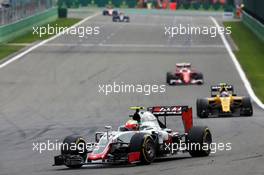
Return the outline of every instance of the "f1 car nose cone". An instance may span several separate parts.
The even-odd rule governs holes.
[[[189,83],[190,81],[190,74],[186,72],[183,72],[183,79],[185,83]]]

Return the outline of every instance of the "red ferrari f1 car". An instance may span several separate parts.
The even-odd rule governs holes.
[[[157,106],[147,108],[147,110],[143,110],[143,107],[130,107],[136,112],[130,116],[131,118],[126,124],[119,127],[117,131],[113,131],[109,125],[104,128],[108,129],[104,132],[97,132],[95,135],[95,142],[88,144],[83,137],[77,136],[69,136],[64,139],[61,150],[61,155],[55,156],[55,162],[54,166],[64,165],[70,168],[79,168],[84,165],[95,164],[118,164],[122,163],[135,164],[149,164],[157,158],[173,157],[180,152],[188,152],[192,157],[207,156],[210,154],[210,146],[212,142],[212,138],[211,133],[208,127],[197,126],[193,126],[192,109],[187,106]],[[184,132],[180,133],[167,128],[167,119],[172,116],[182,116],[182,119],[184,127]]]
[[[107,8],[103,10],[102,14],[104,15],[102,16],[114,16],[119,14],[117,10],[116,10],[111,7],[107,7]]]
[[[203,79],[203,74],[192,69],[191,68],[191,64],[189,63],[177,63],[176,66],[176,68],[174,72],[167,72],[166,79],[167,84],[172,85],[181,85],[192,84],[196,84],[200,85],[203,84],[204,80]]]

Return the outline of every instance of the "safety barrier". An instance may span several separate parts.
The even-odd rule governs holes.
[[[216,0],[208,1],[198,0],[194,1],[186,0],[172,0],[168,1],[154,0],[58,0],[58,6],[61,6],[65,4],[69,8],[77,8],[81,6],[84,7],[88,6],[105,7],[109,5],[111,5],[116,8],[123,8],[121,7],[130,8],[147,8],[151,6],[153,8],[160,8],[169,9],[169,8],[173,10],[178,9],[190,9],[197,10],[202,9],[206,10],[210,9],[218,11],[218,10],[233,11],[234,6],[232,5],[234,4],[227,3],[227,0]]]
[[[54,7],[55,3],[53,0],[9,0],[5,0],[5,3],[8,3],[8,6],[7,4],[1,7],[1,4],[0,7],[0,25],[4,25],[12,23],[30,16],[32,16],[39,13],[51,8]],[[0,2],[3,2],[3,0],[0,0]]]
[[[74,8],[81,6],[91,6],[89,5],[100,7],[106,7],[107,5],[111,5],[115,7],[119,8],[123,6],[130,8],[135,8],[137,5],[137,1],[139,0],[78,0],[74,1],[66,0],[58,0],[58,5],[61,6],[65,3],[69,8],[76,7]]]
[[[254,33],[263,41],[264,41],[264,24],[263,24],[259,21],[253,17],[249,14],[244,11],[243,12],[243,17],[242,15],[243,20],[242,20],[245,25]]]
[[[32,27],[38,25],[42,25],[46,23],[50,22],[56,19],[57,19],[57,8],[52,8],[45,11],[39,13],[33,16],[30,16],[11,24],[0,26],[0,43],[8,42],[9,41],[28,32],[28,31],[32,30]]]
[[[263,11],[264,5],[264,1],[262,0],[243,0],[244,6],[244,10],[253,16],[263,23],[264,23],[264,9]]]

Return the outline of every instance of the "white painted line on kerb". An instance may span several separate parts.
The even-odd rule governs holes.
[[[223,33],[220,34],[220,35],[223,42],[237,70],[248,92],[250,96],[256,103],[260,108],[264,109],[264,105],[261,101],[256,95],[253,90],[249,81],[246,76],[246,75],[238,61],[229,44]],[[214,17],[210,17],[213,22],[214,23],[216,27],[220,27],[218,23]]]
[[[68,31],[73,28],[80,25],[88,20],[89,20],[99,15],[101,13],[95,13],[95,14],[84,19],[72,26],[67,29],[63,32],[61,32],[56,35],[37,44],[33,46],[19,54],[11,58],[0,65],[0,69],[19,59],[25,55],[29,53],[35,49],[55,39],[62,35],[65,31],[66,34],[67,32]]]

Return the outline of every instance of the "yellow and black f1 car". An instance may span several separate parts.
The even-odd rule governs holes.
[[[196,103],[197,111],[197,116],[201,118],[206,118],[210,115],[215,116],[213,115],[220,116],[252,116],[253,114],[253,110],[250,98],[248,97],[237,96],[235,95],[233,86],[225,83],[220,83],[219,85],[211,86],[211,97],[207,98],[197,99]]]

